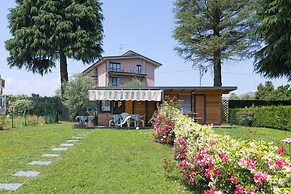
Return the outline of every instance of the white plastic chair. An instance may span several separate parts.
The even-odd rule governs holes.
[[[142,122],[143,129],[144,127],[144,120],[140,119],[142,118],[146,115],[142,116],[141,116],[137,114],[134,115],[132,115],[132,118],[134,123],[134,127],[139,127],[139,122]]]
[[[122,127],[126,122],[127,124],[128,129],[130,126],[130,122],[131,116],[127,113],[122,113],[121,115],[121,119],[119,123],[115,124],[115,126]]]
[[[111,120],[109,120],[109,126],[110,128],[112,124],[115,126],[118,124],[121,118],[121,115],[112,115],[111,118]]]

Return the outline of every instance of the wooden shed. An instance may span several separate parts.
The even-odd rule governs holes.
[[[138,114],[144,116],[146,123],[150,120],[154,112],[161,103],[166,99],[175,99],[181,101],[181,110],[183,113],[192,117],[200,124],[214,124],[218,125],[221,124],[221,104],[222,94],[226,94],[237,89],[237,87],[202,87],[180,86],[157,86],[155,87],[127,88],[125,87],[97,87],[96,90],[89,90],[89,100],[98,102],[97,109],[99,113],[98,116],[98,125],[107,125],[112,114],[121,114],[122,112],[126,112],[130,114]]]

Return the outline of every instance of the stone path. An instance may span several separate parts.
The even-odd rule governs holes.
[[[27,164],[31,165],[50,165],[51,163],[51,161],[33,161]]]
[[[42,154],[43,157],[57,157],[61,154]]]
[[[69,143],[79,142],[79,140],[67,140],[68,144]]]
[[[15,184],[0,184],[0,190],[11,191],[15,191],[20,188],[22,184],[18,183],[13,183]]]
[[[74,144],[68,144],[64,143],[59,146],[70,147],[74,146]]]
[[[68,148],[52,148],[52,151],[64,151],[68,150]]]
[[[17,172],[11,175],[14,175],[12,176],[25,177],[35,177],[39,175],[40,173],[41,172],[31,171],[19,171]]]
[[[79,142],[83,137],[83,135],[81,134],[77,134],[70,139],[65,142],[67,143],[63,143],[59,146],[64,146],[62,147],[56,148],[52,148],[52,151],[65,151],[69,149],[66,147],[72,147],[75,145],[71,143],[74,143]],[[0,184],[0,192],[1,190],[8,191],[15,191],[21,187],[23,185],[20,183],[8,183],[6,184]],[[21,177],[26,177],[24,178],[33,177],[37,177],[40,173],[41,172],[33,171],[18,171],[13,174],[12,175],[12,176]],[[51,164],[53,162],[51,161],[33,161],[27,164],[30,165],[42,165],[46,166]],[[57,154],[45,153],[40,156],[52,158],[61,156],[57,152]]]

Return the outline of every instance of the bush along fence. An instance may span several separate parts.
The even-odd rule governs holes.
[[[233,193],[238,194],[249,193],[253,194],[260,193],[291,193],[291,167],[290,160],[284,151],[284,147],[278,148],[267,142],[261,141],[250,141],[236,140],[226,136],[215,134],[211,126],[203,126],[193,122],[191,119],[183,115],[178,110],[174,111],[165,104],[156,116],[156,124],[154,128],[155,132],[154,135],[157,142],[164,143],[168,142],[163,140],[168,138],[166,134],[173,134],[174,132],[174,144],[173,149],[175,154],[174,159],[164,159],[164,165],[166,172],[175,174],[179,172],[180,181],[196,193],[212,194]],[[170,131],[166,132],[169,128],[168,126],[169,120],[163,124],[165,114],[171,115],[171,127],[172,133]],[[291,144],[291,138],[287,138],[283,143]]]
[[[269,106],[265,107],[258,107],[248,108],[234,109],[230,109],[229,120],[232,124],[237,124],[247,126],[261,127],[265,127],[286,130],[291,131],[291,106]]]

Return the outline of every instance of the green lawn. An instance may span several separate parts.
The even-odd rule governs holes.
[[[267,128],[262,128],[246,127],[238,126],[237,128],[225,129],[214,129],[216,133],[225,135],[229,135],[232,137],[236,139],[253,140],[263,140],[269,142],[274,142],[275,145],[279,147],[283,146],[282,139],[289,138],[291,137],[291,132]],[[286,150],[285,154],[287,154],[291,156],[291,152],[290,145],[288,146],[289,145],[285,146]]]
[[[162,167],[162,161],[164,157],[173,158],[171,149],[167,146],[157,144],[150,141],[152,130],[110,130],[106,129],[98,130],[89,130],[71,129],[69,124],[52,124],[33,127],[27,127],[8,130],[0,133],[0,183],[20,182],[24,184],[16,193],[120,193],[177,193],[179,187],[178,183],[174,180],[167,178]],[[84,134],[84,138],[72,148],[62,153],[60,157],[56,159],[52,159],[53,163],[49,166],[30,166],[26,164],[33,160],[46,159],[39,156],[43,153],[52,153],[51,148],[56,147],[74,135],[79,133]],[[37,178],[27,178],[13,177],[10,175],[18,170],[36,170],[42,172]]]

